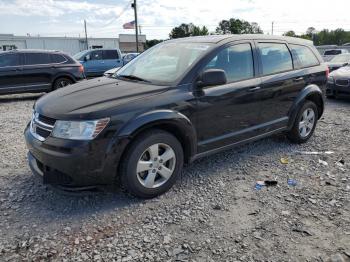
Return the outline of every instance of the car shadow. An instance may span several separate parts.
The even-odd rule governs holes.
[[[101,213],[118,212],[124,208],[135,208],[141,203],[147,202],[149,200],[139,199],[131,196],[125,193],[121,190],[87,191],[70,194],[65,193],[44,185],[33,176],[28,167],[20,172],[6,180],[6,186],[0,193],[0,198],[7,199],[5,208],[8,207],[8,213],[13,212],[12,217],[16,217],[16,221],[10,226],[17,227],[24,224],[57,225],[71,222],[78,223],[85,219],[89,219],[97,213]],[[186,190],[186,188],[190,190],[195,186],[194,180],[203,179],[215,176],[220,172],[232,169],[232,175],[238,175],[238,171],[242,172],[249,161],[254,161],[257,157],[278,152],[282,150],[286,152],[297,149],[297,146],[289,144],[283,135],[278,135],[271,138],[266,139],[200,159],[189,165],[184,168],[182,176],[176,184],[175,189],[160,197],[163,199],[172,198],[173,194],[177,194],[179,188]],[[14,194],[11,192],[19,192]]]
[[[27,101],[36,100],[38,99],[46,93],[41,93],[39,94],[33,94],[9,95],[0,95],[0,103],[7,103],[18,102]]]

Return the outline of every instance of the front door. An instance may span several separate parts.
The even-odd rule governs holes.
[[[103,57],[103,51],[101,50],[95,50],[93,51],[92,51],[86,55],[84,61],[85,59],[84,66],[85,74],[90,77],[91,76],[101,76],[106,71],[105,68]]]
[[[22,55],[18,53],[5,53],[0,55],[0,94],[13,93],[17,92],[21,92],[24,90],[25,82],[23,79],[22,74],[23,62]]]
[[[256,136],[259,132],[258,128],[261,123],[260,114],[260,78],[257,77],[255,56],[254,45],[250,42],[244,42],[227,46],[218,51],[212,60],[204,67],[203,71],[209,69],[221,69],[226,72],[227,80],[227,84],[223,85],[205,88],[196,92],[197,100],[196,124],[198,140],[198,149],[199,153],[232,144]]]

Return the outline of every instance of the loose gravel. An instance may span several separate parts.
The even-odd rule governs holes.
[[[350,138],[350,100],[328,100],[326,112],[319,122],[313,138],[305,145],[291,145],[282,134],[202,159],[185,168],[182,177],[168,193],[151,200],[140,200],[119,192],[93,192],[75,196],[65,195],[43,185],[32,176],[27,164],[23,131],[30,118],[33,104],[39,95],[28,95],[0,96],[0,261],[350,261],[350,158],[349,154]],[[255,189],[256,181],[274,180],[279,183],[275,186],[264,186],[259,190]],[[296,185],[288,185],[287,179],[293,179]],[[304,154],[308,152],[319,152],[319,154]]]

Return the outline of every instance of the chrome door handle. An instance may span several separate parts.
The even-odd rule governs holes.
[[[305,80],[304,79],[304,77],[299,77],[297,78],[296,78],[292,81],[297,82]]]
[[[261,87],[259,86],[255,87],[253,87],[248,90],[251,92],[253,92],[261,89]]]

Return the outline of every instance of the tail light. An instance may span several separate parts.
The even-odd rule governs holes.
[[[329,76],[330,70],[328,66],[327,65],[326,74],[326,78],[330,77]]]

